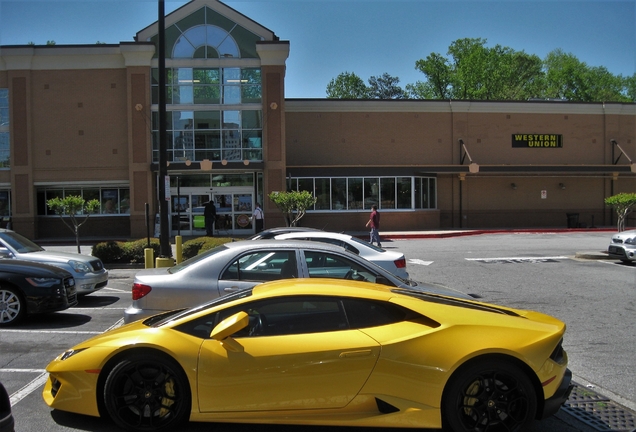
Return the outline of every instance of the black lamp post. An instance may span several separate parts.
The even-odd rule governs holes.
[[[165,61],[165,5],[164,0],[158,0],[158,91],[158,110],[159,144],[159,163],[158,178],[160,221],[160,257],[171,257],[171,252],[169,233],[168,206],[166,184],[167,172],[166,113],[166,84]]]

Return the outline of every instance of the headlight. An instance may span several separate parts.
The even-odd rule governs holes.
[[[40,278],[28,277],[30,278],[26,278],[26,281],[30,283],[32,285],[36,287],[51,287],[55,285],[59,285],[62,283],[61,279],[55,278],[46,278],[44,277]]]
[[[80,349],[75,349],[77,350],[71,349],[63,353],[60,357],[60,361],[66,360],[67,359],[83,351],[88,348],[84,348]]]
[[[624,241],[625,244],[636,245],[636,237],[632,238],[629,238]]]
[[[76,273],[87,273],[92,271],[92,270],[86,263],[78,261],[72,260],[68,262],[68,263]]]

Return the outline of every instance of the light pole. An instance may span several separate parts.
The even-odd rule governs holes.
[[[169,235],[168,204],[166,185],[167,172],[166,113],[166,84],[165,61],[165,5],[164,0],[158,0],[158,98],[159,155],[158,183],[159,194],[160,225],[160,256],[166,258],[171,256],[171,249]]]

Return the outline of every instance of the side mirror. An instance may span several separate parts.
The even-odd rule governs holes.
[[[231,351],[238,352],[242,351],[242,346],[229,336],[233,334],[249,325],[249,315],[245,312],[241,311],[227,318],[219,323],[211,332],[210,337],[220,342],[227,349]]]
[[[6,248],[4,247],[0,247],[0,259],[5,259],[12,258],[14,257],[12,253]]]

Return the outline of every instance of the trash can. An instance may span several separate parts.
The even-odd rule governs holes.
[[[566,213],[567,219],[567,227],[570,228],[578,228],[579,226],[579,213]]]

